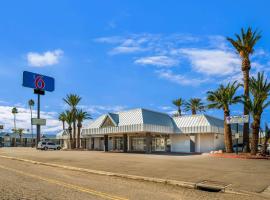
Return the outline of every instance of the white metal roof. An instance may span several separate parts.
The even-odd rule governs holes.
[[[163,113],[141,108],[134,109],[115,113],[109,113],[101,116],[95,120],[86,128],[82,130],[82,135],[95,134],[122,133],[125,132],[143,132],[150,131],[148,132],[169,133],[223,133],[223,120],[207,115],[203,114],[197,115],[190,115],[175,117],[170,117],[167,113]],[[111,127],[101,127],[106,117],[110,117],[114,122],[115,126]]]

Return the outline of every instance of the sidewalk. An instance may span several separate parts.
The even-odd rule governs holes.
[[[270,161],[268,160],[231,159],[227,158],[218,158],[205,155],[186,155],[182,156],[170,155],[129,154],[119,153],[109,153],[90,151],[40,151],[30,148],[0,148],[0,154],[3,155],[33,160],[38,161],[65,165],[89,169],[94,170],[98,170],[117,173],[134,175],[151,177],[198,183],[207,180],[221,182],[230,186],[234,190],[238,191],[261,192],[270,185],[270,175],[269,171],[270,167]]]

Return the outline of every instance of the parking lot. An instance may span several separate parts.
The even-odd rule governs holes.
[[[163,155],[141,154],[117,153],[108,153],[93,151],[43,151],[32,148],[0,148],[0,155],[3,155],[27,159],[44,162],[53,163],[95,170],[127,174],[176,180],[198,183],[205,180],[218,181],[228,185],[235,190],[243,190],[253,192],[261,192],[270,185],[270,176],[269,172],[270,166],[270,161],[268,160],[231,159],[225,158],[216,158],[205,155]]]

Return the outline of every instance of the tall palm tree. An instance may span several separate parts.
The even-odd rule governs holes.
[[[172,102],[177,108],[178,116],[181,116],[182,112],[181,114],[181,107],[183,104],[183,99],[181,98],[179,98],[172,101]]]
[[[184,106],[185,104],[185,111],[191,111],[192,113],[192,115],[196,115],[198,111],[201,112],[205,111],[205,107],[200,98],[192,98],[186,102],[185,102]]]
[[[63,131],[64,129],[65,131],[65,127],[66,117],[67,117],[65,112],[63,112],[59,114],[58,119],[58,120],[62,122]]]
[[[245,98],[249,98],[249,72],[251,68],[250,61],[250,56],[254,51],[254,47],[261,37],[261,35],[256,29],[255,31],[250,27],[246,30],[242,28],[241,30],[241,34],[235,34],[236,39],[233,39],[228,37],[227,39],[233,46],[236,50],[239,55],[240,55],[242,62],[242,67],[241,67],[243,75],[244,85],[244,94]],[[249,153],[249,123],[245,123],[243,129],[243,141],[245,145],[245,151]],[[244,115],[248,115],[249,113],[247,108],[244,104]]]
[[[75,141],[76,135],[76,118],[77,106],[81,99],[81,97],[75,94],[70,94],[66,96],[67,97],[63,99],[64,101],[65,102],[70,106],[72,115],[73,117],[73,147],[76,147],[76,139]]]
[[[13,107],[12,109],[12,113],[14,116],[14,132],[18,131],[16,129],[16,115],[18,112],[18,111],[16,107]]]
[[[31,119],[32,122],[32,109],[35,104],[34,100],[32,99],[31,98],[28,102],[28,105],[30,109]],[[33,141],[33,126],[31,121],[31,128],[32,142],[32,148],[34,146]]]
[[[230,124],[226,124],[226,117],[230,116],[230,110],[229,106],[233,104],[235,104],[241,101],[241,96],[236,96],[235,94],[240,85],[235,82],[231,83],[233,84],[230,83],[225,86],[224,85],[220,85],[218,89],[214,91],[208,91],[207,94],[207,99],[209,102],[208,108],[212,109],[213,108],[219,109],[223,109],[224,115],[224,131],[225,145],[226,151],[227,153],[231,153],[233,152],[232,143],[232,135],[231,128]]]
[[[78,130],[77,133],[77,148],[80,148],[80,134],[82,126],[82,122],[86,119],[90,119],[91,118],[89,114],[86,112],[85,112],[81,109],[80,108],[77,112],[76,119],[77,117],[77,123],[78,121],[77,126]]]
[[[265,108],[269,107],[270,106],[270,102],[268,98],[270,94],[270,82],[268,82],[267,78],[264,77],[264,73],[257,73],[257,78],[253,77],[250,80],[250,91],[252,95],[252,98],[249,97],[244,99],[244,104],[248,110],[251,114],[253,119],[252,126],[252,133],[251,150],[251,154],[254,155],[257,153],[258,140],[259,132],[260,128],[261,116]]]
[[[73,144],[74,145],[73,141],[72,132],[73,114],[71,111],[67,110],[66,112],[65,110],[66,119],[67,125],[68,123],[68,128],[70,143],[70,147],[73,148],[74,148]]]

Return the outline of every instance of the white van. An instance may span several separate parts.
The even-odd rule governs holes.
[[[60,145],[58,145],[52,142],[48,142],[40,141],[38,144],[37,149],[46,150],[51,149],[55,150],[59,150],[61,149]]]

